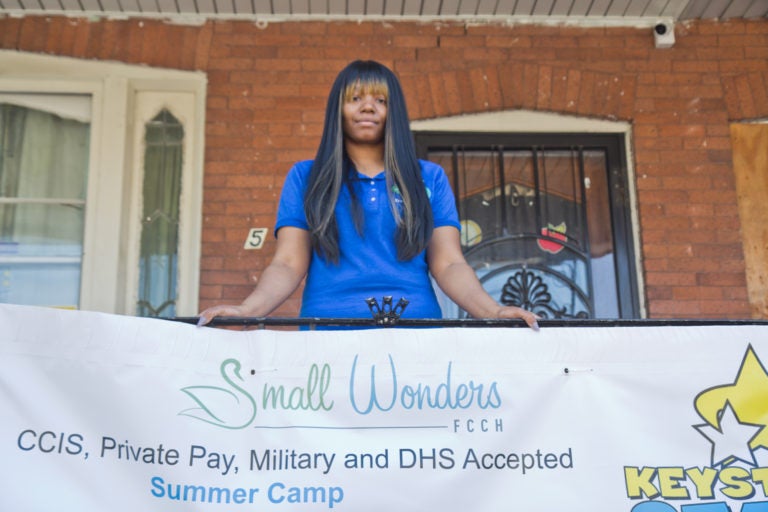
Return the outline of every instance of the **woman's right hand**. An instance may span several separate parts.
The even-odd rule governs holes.
[[[245,317],[253,316],[257,317],[266,316],[283,303],[298,287],[307,273],[311,256],[311,244],[309,232],[300,228],[288,226],[280,228],[275,255],[270,263],[260,276],[253,291],[240,305],[217,305],[206,309],[199,314],[198,326],[206,325],[214,318],[220,316]]]
[[[203,326],[211,322],[215,317],[222,316],[241,317],[246,316],[246,312],[242,306],[230,305],[217,305],[206,309],[199,314],[199,319],[197,323],[198,327]]]

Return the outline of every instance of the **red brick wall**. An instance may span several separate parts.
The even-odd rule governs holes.
[[[272,238],[262,251],[242,250],[249,227],[272,226],[280,187],[287,169],[295,160],[312,157],[321,129],[325,97],[334,75],[350,60],[372,58],[386,63],[402,77],[413,119],[518,108],[632,122],[633,154],[638,195],[645,296],[650,318],[737,318],[750,316],[729,135],[729,122],[768,117],[768,21],[692,22],[676,26],[676,43],[672,49],[654,49],[651,29],[395,23],[273,23],[261,28],[250,22],[218,21],[194,28],[147,20],[93,21],[64,18],[0,18],[0,48],[207,72],[208,76],[203,250],[200,305],[243,299],[274,249]],[[277,312],[290,316],[298,310],[295,298]]]

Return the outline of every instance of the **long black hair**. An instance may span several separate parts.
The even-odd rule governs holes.
[[[405,99],[399,81],[392,71],[378,62],[357,60],[351,63],[341,71],[334,82],[328,97],[323,132],[313,165],[304,199],[304,208],[310,230],[312,246],[326,260],[334,262],[339,261],[338,231],[334,209],[343,185],[347,186],[352,198],[352,212],[358,232],[362,232],[362,210],[351,183],[352,165],[344,149],[342,110],[345,99],[352,89],[359,87],[365,91],[383,92],[387,98],[387,114],[384,133],[384,157],[389,203],[397,224],[395,240],[398,258],[402,261],[410,260],[427,247],[433,228],[432,210],[422,178],[409,121]],[[399,207],[396,202],[396,191],[403,202]]]

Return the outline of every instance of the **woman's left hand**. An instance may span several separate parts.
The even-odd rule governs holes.
[[[519,307],[513,306],[502,306],[497,310],[496,318],[519,318],[525,321],[528,326],[534,330],[539,331],[539,326],[537,320],[541,318],[539,316],[529,311]]]

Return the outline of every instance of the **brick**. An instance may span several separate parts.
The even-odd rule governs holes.
[[[497,72],[497,68],[488,66],[484,69],[489,105],[490,110],[502,109],[503,105],[503,97]]]
[[[751,72],[747,77],[747,79],[755,111],[755,117],[762,117],[768,115],[768,72],[761,73],[759,72]]]
[[[79,28],[82,21],[78,19],[69,19],[65,24],[62,33],[57,53],[69,56],[77,56],[75,52],[75,44],[80,28]]]
[[[85,21],[78,24],[76,29],[74,42],[72,50],[72,56],[84,58],[89,56],[89,41],[92,23]]]
[[[222,295],[222,286],[218,285],[201,285],[199,289],[200,309],[202,310],[208,307],[221,303]]]
[[[434,108],[435,116],[447,116],[449,111],[447,104],[446,94],[444,86],[444,83],[440,74],[433,73],[428,75],[427,80]]]
[[[462,51],[463,59],[464,60],[476,63],[483,61],[502,62],[508,59],[509,54],[508,50],[500,48],[492,48],[482,47],[480,48],[466,48]]]
[[[447,114],[456,114],[461,112],[461,97],[456,73],[449,72],[442,75],[442,81],[444,86],[446,97]]]
[[[714,273],[700,274],[697,275],[697,285],[702,286],[736,286],[741,287],[746,285],[744,273],[712,272]]]
[[[201,285],[242,285],[243,283],[247,283],[248,277],[246,273],[242,271],[215,270],[210,270],[201,275]],[[240,299],[245,298],[245,294]]]
[[[397,35],[392,38],[393,46],[397,47],[420,48],[436,47],[438,44],[438,37],[430,35],[422,36],[418,35],[414,36],[406,35]]]
[[[533,48],[571,48],[578,47],[577,40],[576,38],[567,36],[563,37],[554,35],[550,36],[546,35],[542,35],[532,39],[532,44]]]
[[[24,19],[19,36],[18,44],[20,49],[32,52],[39,52],[45,49],[47,36],[48,23],[46,23],[44,18],[38,17],[28,17]]]
[[[64,18],[59,17],[55,18],[49,19],[45,48],[45,53],[57,53],[60,49],[60,44],[62,37],[62,35],[66,21]],[[102,59],[107,59],[109,56],[101,56]],[[110,24],[110,26],[116,26],[116,24]]]
[[[549,66],[540,66],[538,70],[537,86],[536,108],[543,110],[549,110],[551,106],[552,90],[552,68]]]
[[[675,73],[718,73],[720,64],[719,60],[706,61],[700,60],[698,61],[694,60],[692,61],[675,61],[671,63],[670,70]]]
[[[129,63],[136,63],[140,62],[143,34],[143,22],[135,20],[131,20],[127,26],[127,33],[124,57],[125,61]]]
[[[539,65],[535,63],[527,63],[523,66],[522,101],[522,107],[533,110],[535,108],[538,95],[538,85]]]
[[[707,134],[716,134],[711,131],[714,123],[727,126],[728,122],[727,112],[723,110],[716,111],[704,111],[682,112],[679,117],[680,122],[684,124],[700,124],[705,126],[705,130]]]
[[[19,49],[19,41],[24,19],[20,18],[6,18],[8,17],[0,19],[0,27],[3,27],[0,31],[0,47],[4,49]]]
[[[745,302],[739,302],[723,300],[721,301],[701,301],[700,308],[702,315],[706,318],[714,318],[737,319],[749,318],[749,312],[744,306]]]
[[[662,138],[635,138],[635,147],[639,149],[650,150],[675,149],[683,149],[683,142],[681,138],[677,137],[666,137]]]
[[[713,205],[707,204],[670,203],[666,203],[664,206],[665,213],[671,215],[679,215],[691,217],[703,217],[708,218],[712,217],[715,213]],[[689,256],[693,254],[690,252]]]
[[[650,60],[630,60],[624,61],[623,70],[629,73],[636,73],[640,74],[651,73],[669,73],[672,69],[672,64],[670,60],[648,59]]]
[[[648,285],[653,287],[662,286],[692,286],[698,284],[696,280],[696,275],[689,272],[647,272],[645,280]]]
[[[650,318],[666,318],[670,319],[679,318],[696,318],[700,313],[700,309],[697,302],[688,302],[673,300],[657,300],[649,305]]]
[[[438,45],[441,48],[448,48],[452,49],[470,47],[483,47],[487,46],[488,37],[481,35],[476,35],[472,36],[468,35],[440,35],[437,39]],[[504,47],[504,45],[497,44],[489,46],[498,47]]]
[[[723,290],[719,287],[708,287],[696,286],[694,287],[676,287],[672,289],[672,298],[677,301],[706,300],[723,300]]]
[[[619,92],[620,102],[618,115],[619,119],[623,119],[627,120],[631,119],[634,108],[634,102],[636,97],[637,81],[633,78],[626,75],[622,75],[621,87]]]
[[[581,87],[582,73],[577,69],[569,69],[567,77],[567,84],[565,102],[565,110],[575,112],[578,108],[578,102],[581,92]]]
[[[668,287],[649,287],[646,291],[646,298],[651,301],[664,300],[672,300],[672,289]]]
[[[721,287],[725,300],[733,301],[737,301],[742,304],[748,304],[748,294],[746,289],[742,287]],[[760,316],[752,316],[752,318],[763,318]],[[742,316],[742,318],[747,318],[747,316]]]
[[[510,65],[501,65],[498,69],[499,82],[502,94],[503,101],[506,108],[519,108],[522,104],[523,100],[522,83],[522,76],[515,68]]]
[[[461,111],[469,113],[474,113],[476,110],[476,105],[473,96],[473,84],[468,73],[461,73],[456,75],[456,80],[458,87],[459,96],[461,104]]]
[[[519,36],[512,34],[506,35],[489,35],[485,36],[485,46],[488,47],[515,48],[513,49],[528,48],[532,48],[532,38],[529,36]]]
[[[201,27],[196,41],[195,52],[194,69],[199,70],[206,69],[207,71],[210,58],[211,46],[213,35],[213,23],[207,22]]]
[[[735,23],[729,20],[723,21],[712,20],[702,22],[697,25],[698,32],[702,34],[712,34],[716,35],[729,34],[742,34],[746,33],[746,26],[742,23]]]
[[[474,102],[473,108],[478,111],[488,110],[489,104],[487,81],[487,75],[485,69],[475,68],[469,71],[469,82],[471,85],[471,92]]]
[[[372,59],[378,55],[374,48],[362,46],[361,45],[356,47],[326,47],[323,53],[323,59],[332,60],[340,60],[346,64],[354,60],[363,60]],[[409,48],[408,55],[412,59],[415,54],[415,48]]]
[[[719,259],[727,259],[740,260],[743,251],[741,247],[737,245],[711,244],[707,245],[698,245],[694,247],[694,256],[698,258],[705,258],[711,261],[716,261]]]

